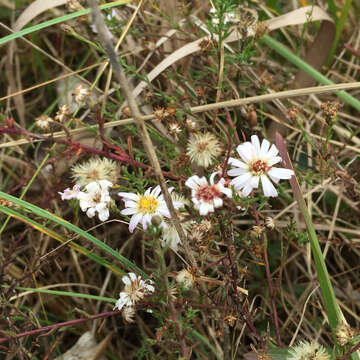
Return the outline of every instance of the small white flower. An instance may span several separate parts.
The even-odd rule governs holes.
[[[108,209],[111,199],[109,193],[108,188],[113,186],[113,184],[106,180],[101,180],[89,183],[85,188],[86,192],[80,191],[77,196],[77,197],[80,202],[80,206],[83,212],[87,211],[86,212],[87,216],[91,218],[95,216],[97,211],[100,222],[101,221],[106,221],[109,217],[109,209]]]
[[[220,144],[216,137],[210,132],[203,133],[195,133],[191,135],[187,145],[187,154],[193,162],[200,166],[207,167],[213,163],[214,159],[220,155],[222,151]]]
[[[179,244],[181,244],[181,240],[177,231],[174,225],[172,224],[167,224],[167,227],[163,229],[161,236],[160,242],[162,247],[168,247],[177,252]],[[189,227],[191,226],[190,222],[180,222],[180,223],[185,235],[187,235]]]
[[[262,142],[261,147],[258,136],[254,135],[251,138],[251,142],[245,142],[237,147],[237,151],[243,161],[234,158],[230,158],[228,163],[235,167],[228,171],[228,175],[236,177],[229,184],[234,185],[235,189],[241,189],[244,196],[248,196],[254,188],[258,188],[260,178],[265,197],[275,197],[279,194],[267,176],[275,183],[277,183],[282,179],[290,179],[294,174],[293,170],[273,167],[277,163],[283,160],[278,154],[278,150],[274,144],[270,148],[270,144],[265,138]]]
[[[185,183],[186,186],[192,189],[192,200],[194,204],[195,209],[199,211],[200,215],[206,215],[210,212],[214,212],[215,208],[219,208],[223,205],[222,194],[224,194],[231,199],[232,193],[231,189],[224,187],[225,180],[222,178],[216,183],[214,183],[214,178],[219,173],[213,173],[210,177],[210,185],[205,177],[198,178],[197,174],[189,178]]]
[[[122,292],[120,292],[120,296],[115,305],[114,309],[122,310],[123,307],[128,308],[133,308],[136,303],[144,298],[144,296],[154,292],[155,290],[152,280],[142,280],[140,275],[136,276],[134,273],[128,273],[128,275],[123,276],[122,280],[125,286]]]
[[[121,192],[117,194],[122,197],[126,207],[120,213],[124,215],[132,215],[129,225],[129,231],[132,233],[140,221],[145,231],[153,218],[153,217],[158,216],[163,220],[163,217],[172,218],[164,200],[159,184],[154,189],[148,188],[143,195],[133,193]],[[173,202],[175,209],[180,208],[183,204],[180,202]],[[159,225],[165,228],[167,227],[164,221]],[[170,192],[173,189],[169,189]]]
[[[58,192],[61,196],[61,200],[69,200],[77,197],[80,191],[80,186],[77,184],[76,183],[73,187],[73,189],[68,188],[63,191],[65,192]]]
[[[290,349],[290,355],[289,360],[330,360],[330,356],[327,352],[324,347],[320,345],[316,342],[309,342],[303,341],[294,346]]]
[[[234,12],[230,12],[228,13],[224,13],[224,18],[223,23],[225,24],[229,22],[233,22],[232,21],[237,18],[236,17]],[[219,19],[215,17],[213,17],[212,20],[212,22],[214,25],[219,23]],[[210,14],[212,14],[212,15],[216,14],[216,9],[212,8],[211,10],[210,8]]]

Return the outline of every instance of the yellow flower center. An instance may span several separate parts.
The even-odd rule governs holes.
[[[266,161],[260,160],[256,160],[250,164],[249,169],[252,174],[256,176],[260,176],[270,170],[271,167],[269,167]]]
[[[159,201],[153,196],[148,195],[144,196],[141,196],[137,203],[139,212],[147,214],[154,214],[158,208],[159,204]]]

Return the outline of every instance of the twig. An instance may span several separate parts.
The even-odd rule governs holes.
[[[86,318],[82,318],[68,321],[55,324],[32,330],[17,334],[14,336],[4,338],[0,338],[0,344],[2,344],[12,340],[21,338],[27,336],[40,334],[47,331],[48,332],[52,332],[59,328],[67,326],[71,326],[82,323],[92,320],[101,318],[105,318],[111,316],[121,313],[121,311],[112,311],[110,312],[106,312],[94,315]]]

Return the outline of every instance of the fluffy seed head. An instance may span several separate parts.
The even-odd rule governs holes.
[[[191,161],[196,163],[197,165],[205,167],[205,168],[212,164],[215,159],[220,155],[222,151],[221,146],[219,142],[215,136],[209,132],[204,133],[196,133],[192,134],[188,142],[187,147],[187,155],[190,157]]]
[[[327,352],[324,347],[320,345],[316,342],[308,342],[304,341],[299,343],[295,346],[291,348],[290,353],[291,354],[289,360],[330,360],[330,356]]]
[[[189,271],[187,269],[183,269],[178,273],[176,277],[176,281],[180,284],[182,284],[185,289],[187,290],[193,287],[193,286],[195,282],[195,278],[193,274]]]
[[[116,183],[117,177],[117,166],[115,162],[109,159],[105,158],[100,158],[96,157],[89,160],[80,164],[74,165],[71,169],[72,175],[74,182],[81,186],[85,186],[91,182],[96,181],[103,180],[107,180],[113,183]]]

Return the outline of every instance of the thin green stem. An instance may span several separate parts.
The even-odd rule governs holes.
[[[265,35],[261,38],[260,42],[266,45],[288,60],[289,61],[312,77],[321,84],[326,85],[333,85],[334,83],[311,66],[293,53],[279,42],[273,38],[267,35]],[[360,101],[344,91],[333,91],[339,97],[360,112]]]

